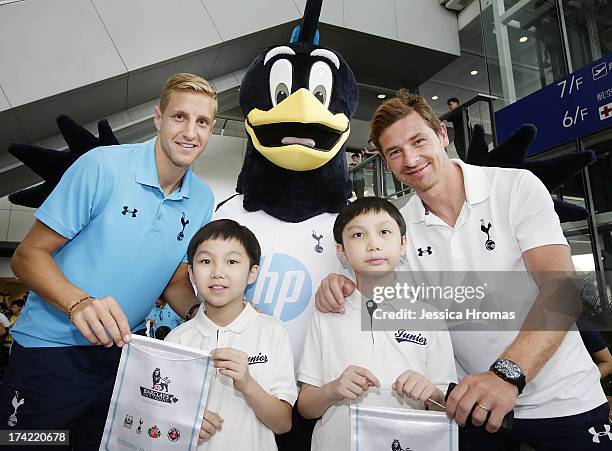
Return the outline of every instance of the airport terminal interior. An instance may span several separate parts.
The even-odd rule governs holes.
[[[594,161],[551,192],[553,199],[581,207],[588,214],[562,223],[576,270],[585,273],[591,286],[584,305],[587,311],[612,314],[612,0],[324,0],[318,28],[320,43],[341,53],[355,74],[360,97],[346,146],[346,159],[354,189],[353,197],[382,196],[402,208],[414,193],[395,178],[369,143],[369,120],[379,104],[403,87],[424,96],[450,131],[448,154],[467,161],[474,130],[482,130],[487,147],[493,149],[523,124],[532,123],[539,132],[526,158],[534,162],[587,150],[594,152]],[[302,16],[306,0],[183,0],[176,2],[156,0],[0,0],[0,291],[10,302],[24,297],[29,288],[14,276],[8,261],[32,225],[34,208],[11,201],[13,194],[45,183],[38,174],[8,151],[11,143],[29,144],[61,152],[70,152],[55,120],[62,113],[98,136],[97,122],[106,119],[120,143],[142,142],[155,136],[153,110],[159,101],[159,87],[174,72],[191,72],[211,81],[218,93],[219,107],[209,145],[194,165],[194,171],[212,187],[217,204],[234,194],[248,139],[239,99],[241,82],[253,59],[265,48],[286,43]],[[612,380],[603,381],[608,396],[612,396]],[[612,345],[612,326],[602,333]]]

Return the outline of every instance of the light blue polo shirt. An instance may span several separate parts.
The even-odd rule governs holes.
[[[69,240],[52,256],[63,274],[76,286],[97,298],[112,296],[119,304],[126,315],[132,330],[141,324],[181,262],[186,260],[187,247],[191,238],[200,227],[210,221],[215,202],[211,189],[188,169],[179,188],[166,197],[159,185],[154,153],[155,138],[144,143],[94,148],[81,157],[68,169],[55,189],[34,215],[40,221]],[[11,332],[18,343],[25,347],[48,347],[90,344],[70,322],[67,316],[46,302],[33,291]]]
[[[159,327],[166,326],[170,328],[170,329],[174,329],[185,321],[172,309],[170,305],[166,304],[163,308],[159,308],[155,305],[146,317],[146,320],[155,320],[154,328],[156,331]]]

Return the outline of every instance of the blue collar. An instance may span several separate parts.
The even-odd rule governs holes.
[[[155,156],[155,152],[156,136],[148,141],[145,142],[143,148],[139,150],[135,179],[137,183],[153,187],[158,189],[163,192],[160,186]],[[189,167],[183,177],[181,183],[180,187],[168,196],[170,199],[189,198],[191,189],[192,179],[192,168]]]

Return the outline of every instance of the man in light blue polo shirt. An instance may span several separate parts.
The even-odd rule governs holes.
[[[88,152],[71,166],[53,192],[35,214],[36,221],[10,261],[15,274],[32,288],[31,296],[12,332],[15,340],[0,398],[0,426],[11,429],[69,429],[71,449],[97,449],[103,430],[122,345],[130,341],[130,331],[139,329],[156,299],[161,297],[182,315],[196,301],[187,276],[186,249],[192,235],[211,218],[214,201],[212,190],[192,173],[191,166],[206,146],[213,127],[217,106],[216,93],[208,82],[192,74],[176,74],[165,83],[154,120],[158,132],[156,137],[144,143],[96,148]]]
[[[146,317],[145,320],[150,323],[151,329],[149,336],[158,338],[158,331],[163,328],[161,333],[167,334],[168,332],[183,323],[183,319],[162,299],[157,299],[153,308]]]

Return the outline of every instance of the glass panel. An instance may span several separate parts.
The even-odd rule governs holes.
[[[612,51],[612,2],[608,1],[580,0],[562,0],[570,54],[574,70],[582,67],[591,63]]]
[[[491,94],[500,98],[495,104],[496,111],[532,93],[566,75],[564,56],[555,0],[481,0],[483,31]]]
[[[353,200],[359,197],[370,196],[375,196],[376,194],[375,188],[377,181],[377,176],[375,172],[376,160],[377,157],[372,158],[373,154],[369,154],[365,153],[353,161],[352,154],[350,154],[349,161],[349,176],[353,185],[353,194],[350,200]]]
[[[604,289],[609,304],[612,304],[612,149],[612,128],[584,139],[585,147],[591,149],[595,152],[597,160],[589,169],[590,182],[596,216],[595,216],[597,231],[601,248],[601,255],[604,272],[605,285]]]

